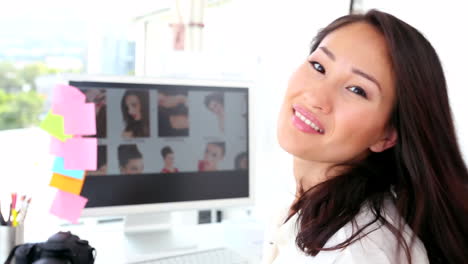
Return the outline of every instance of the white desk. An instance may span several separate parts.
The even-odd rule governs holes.
[[[138,252],[129,245],[123,230],[123,222],[113,222],[115,223],[74,225],[59,227],[49,227],[37,232],[37,230],[31,231],[26,228],[25,237],[25,242],[43,242],[50,236],[59,231],[70,231],[81,238],[89,241],[90,245],[97,249],[97,253],[96,264],[121,263],[128,263],[134,261],[174,254],[174,252],[153,252],[150,254],[139,255]],[[193,240],[196,249],[202,249],[220,247],[226,247],[232,249],[247,258],[253,263],[259,263],[260,259],[263,234],[259,227],[247,222],[234,223],[230,222],[225,223],[196,225],[190,226],[178,226],[175,230],[179,233],[183,234]],[[152,242],[148,242],[146,246],[150,246]]]

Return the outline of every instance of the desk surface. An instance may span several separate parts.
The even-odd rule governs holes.
[[[51,235],[59,231],[69,231],[88,241],[97,251],[96,264],[113,263],[126,263],[148,259],[196,249],[206,249],[220,247],[226,247],[234,250],[252,261],[252,263],[259,263],[260,259],[263,235],[262,230],[256,226],[246,222],[238,223],[227,222],[225,223],[209,224],[186,226],[178,226],[173,228],[174,233],[178,236],[183,236],[183,240],[188,238],[190,242],[186,248],[169,252],[156,249],[152,253],[151,246],[157,244],[157,241],[151,242],[151,240],[146,242],[144,252],[140,250],[138,245],[132,243],[125,234],[123,222],[112,222],[114,223],[73,225],[67,226],[50,226],[39,231],[26,228],[25,237],[25,242],[43,242]],[[143,232],[141,235],[146,236]]]

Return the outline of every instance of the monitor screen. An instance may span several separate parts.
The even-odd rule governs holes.
[[[93,102],[96,106],[96,136],[98,140],[97,170],[87,172],[81,195],[89,199],[86,208],[92,208],[181,202],[206,201],[222,199],[247,198],[250,196],[249,171],[249,152],[248,91],[247,87],[202,85],[117,81],[89,81],[75,80],[68,83],[85,93],[87,102]]]

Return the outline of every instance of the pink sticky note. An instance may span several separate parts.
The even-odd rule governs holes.
[[[73,103],[68,105],[68,107],[61,108],[62,115],[64,116],[64,130],[66,134],[81,135],[96,135],[96,126],[95,103],[79,103],[77,104]]]
[[[97,138],[72,138],[67,140],[64,144],[63,153],[64,151],[64,168],[68,170],[86,170],[95,171],[97,166]]]
[[[82,211],[86,204],[88,200],[87,198],[74,194],[58,190],[55,197],[50,209],[50,213],[59,217],[60,218],[64,219],[76,224],[77,223]]]
[[[72,102],[85,103],[86,99],[86,98],[85,94],[81,92],[78,88],[72,86],[59,84],[55,87],[53,91],[52,105],[65,103],[68,102]]]
[[[53,91],[52,106],[52,110],[53,114],[59,115],[63,116],[65,111],[70,108],[70,104],[84,104],[86,100],[86,95],[77,88],[72,86],[66,85],[56,85]]]
[[[56,138],[52,136],[50,138],[50,148],[49,153],[55,156],[62,157],[64,156],[64,142],[63,142]]]
[[[70,103],[61,102],[57,102],[52,105],[52,112],[53,114],[63,116],[66,111],[66,110],[69,106]]]

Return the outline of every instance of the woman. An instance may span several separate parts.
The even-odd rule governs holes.
[[[294,156],[294,174],[297,184],[297,197],[282,219],[277,231],[268,241],[263,263],[465,263],[468,258],[468,225],[467,186],[468,174],[458,146],[449,106],[444,75],[437,55],[430,43],[413,27],[386,13],[372,10],[364,15],[352,15],[341,17],[319,32],[312,44],[310,55],[291,77],[280,114],[278,125],[278,139],[281,147]]]
[[[125,124],[125,128],[121,136],[125,138],[144,137],[149,137],[149,110],[148,106],[149,96],[147,91],[139,91],[127,90],[123,96],[121,101],[121,105],[122,115],[124,119]]]
[[[235,157],[234,166],[235,169],[238,170],[248,169],[248,157],[246,152],[241,152]]]
[[[161,149],[161,153],[163,160],[164,166],[162,170],[161,169],[161,173],[175,173],[179,172],[178,168],[177,168],[174,166],[175,158],[174,152],[171,147],[167,146],[166,146]]]
[[[203,160],[199,160],[198,166],[198,170],[201,171],[216,171],[219,169],[218,166],[224,158],[226,151],[226,147],[224,142],[211,142],[207,143],[206,148],[204,154],[204,158]]]
[[[139,174],[143,173],[144,167],[143,157],[136,144],[125,144],[123,145],[119,145],[118,150],[118,157],[120,172],[122,174],[128,175],[133,174]]]
[[[219,92],[215,92],[210,94],[205,97],[204,103],[208,110],[215,114],[218,120],[218,125],[221,132],[224,132],[224,94]]]

